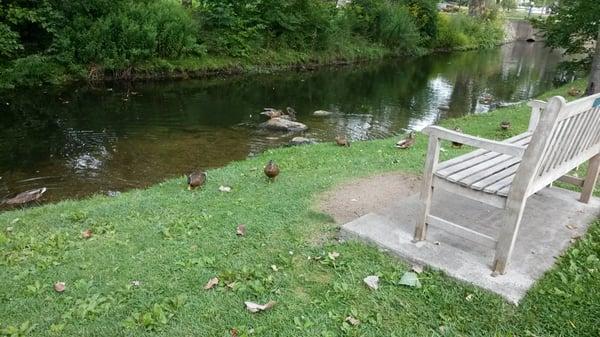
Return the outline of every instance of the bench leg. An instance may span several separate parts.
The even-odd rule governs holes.
[[[429,140],[427,156],[424,169],[423,181],[422,182],[420,194],[420,208],[418,211],[417,221],[415,229],[414,238],[415,241],[421,241],[426,239],[426,235],[427,227],[426,220],[429,213],[433,191],[433,173],[438,162],[440,145],[437,137],[431,136],[430,135]]]
[[[503,219],[504,226],[500,232],[499,239],[497,243],[492,275],[505,274],[513,251],[523,214],[525,208],[526,200],[524,199],[520,201],[512,201],[507,199],[507,205]]]
[[[426,220],[428,215],[429,215],[433,191],[433,187],[431,185],[427,188],[427,192],[421,191],[420,200],[420,209],[418,210],[417,221],[414,236],[414,241],[421,241],[426,239],[427,227]]]
[[[597,154],[589,160],[588,171],[586,178],[585,178],[580,199],[581,202],[585,203],[589,202],[596,184],[600,170],[600,154]]]

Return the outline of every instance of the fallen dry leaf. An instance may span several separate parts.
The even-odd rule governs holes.
[[[423,271],[423,266],[421,265],[413,265],[411,268],[412,271],[418,274],[421,274]]]
[[[335,252],[332,252],[328,253],[328,257],[332,260],[334,260],[341,255],[340,254],[340,253],[333,251]]]
[[[227,287],[230,289],[234,289],[236,285],[236,282],[230,282],[232,283],[227,283],[226,286]]]
[[[244,224],[239,224],[236,229],[236,235],[243,236],[246,234],[246,229]]]
[[[378,289],[379,277],[374,275],[372,275],[365,277],[363,280],[366,285],[371,289],[376,290]]]
[[[403,285],[411,287],[420,288],[421,284],[416,273],[412,272],[405,272],[402,276],[399,282],[400,285]]]
[[[468,294],[465,298],[466,300],[470,302],[470,300],[471,302],[474,296],[473,294]]]
[[[573,224],[568,224],[570,225],[566,225],[566,229],[567,228],[571,230],[577,229],[578,227],[577,225]]]
[[[246,309],[251,312],[254,313],[267,310],[273,307],[276,303],[275,301],[270,301],[263,305],[252,302],[248,301],[244,302],[246,306]]]
[[[347,322],[351,325],[356,326],[360,324],[360,322],[359,320],[352,316],[349,316],[345,318],[345,322]]]
[[[83,231],[81,235],[82,237],[82,238],[86,239],[91,238],[93,233],[91,229],[87,229]]]
[[[225,186],[221,185],[219,188],[219,191],[224,192],[231,192],[231,187],[229,186]]]
[[[239,333],[237,329],[234,328],[230,329],[230,331],[231,337],[239,337]]]
[[[277,272],[279,270],[277,266],[275,265],[271,265],[271,269],[275,272]]]
[[[133,280],[132,282],[131,280],[131,285],[137,287],[139,287],[141,285],[141,281],[137,280]]]
[[[61,293],[65,291],[66,287],[65,283],[63,282],[56,282],[54,285],[54,290],[59,293]]]
[[[219,283],[219,279],[216,277],[214,277],[209,280],[203,288],[203,289],[207,290],[211,289]]]

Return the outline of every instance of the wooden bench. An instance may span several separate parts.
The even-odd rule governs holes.
[[[471,136],[436,126],[427,127],[422,131],[430,137],[420,197],[421,208],[417,222],[414,237],[417,241],[426,239],[427,226],[440,227],[447,231],[495,248],[495,258],[493,264],[494,275],[505,273],[514,247],[527,198],[559,179],[582,188],[580,202],[589,203],[600,169],[600,93],[567,103],[563,97],[555,96],[547,102],[535,101],[528,103],[532,110],[528,131],[504,141],[496,141]],[[435,187],[504,209],[503,225],[497,239],[430,214],[431,198]],[[444,162],[438,163],[441,139],[480,148],[472,152]],[[589,161],[588,173],[585,179],[566,175],[585,161]]]

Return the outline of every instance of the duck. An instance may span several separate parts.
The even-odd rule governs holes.
[[[577,97],[582,95],[582,91],[574,87],[572,87],[567,91],[568,95],[573,97]]]
[[[511,122],[509,121],[502,121],[500,124],[500,128],[503,130],[509,130],[511,127]]]
[[[207,175],[207,173],[202,171],[197,171],[190,173],[187,177],[188,190],[192,190],[203,185],[206,181]]]
[[[350,142],[345,135],[340,135],[342,136],[337,136],[335,137],[335,141],[338,146],[350,147]]]
[[[484,94],[479,98],[479,102],[482,104],[486,104],[487,105],[491,104],[493,100],[493,96],[491,94],[487,93],[485,94]]]
[[[29,190],[18,194],[14,197],[6,200],[3,202],[9,205],[16,205],[25,204],[40,199],[47,190],[46,186],[38,189]]]
[[[411,131],[408,136],[404,139],[397,142],[395,146],[397,148],[403,149],[407,149],[413,146],[415,142],[415,132],[413,131]]]
[[[286,112],[289,117],[292,121],[295,121],[296,119],[296,113],[295,109],[294,109],[290,107],[286,107]]]
[[[453,147],[460,148],[464,145],[463,144],[459,142],[454,142],[453,140],[452,145]],[[458,127],[456,127],[455,126],[454,131],[461,133],[462,133],[462,130]]]
[[[270,118],[275,118],[283,116],[284,114],[281,110],[273,108],[263,108],[264,111],[259,114],[264,115]]]
[[[265,167],[264,170],[265,175],[272,181],[277,177],[280,172],[280,170],[278,166],[273,160],[269,160],[269,161]]]

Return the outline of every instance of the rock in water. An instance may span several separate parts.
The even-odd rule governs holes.
[[[46,192],[47,188],[43,187],[43,188],[36,189],[23,192],[10,199],[6,200],[6,204],[13,205],[23,204],[31,202],[39,199]]]
[[[307,138],[303,137],[293,137],[289,143],[291,145],[303,145],[314,144],[317,142],[312,139]]]
[[[271,119],[264,123],[260,124],[260,127],[270,130],[275,131],[304,131],[309,128],[304,124],[299,122],[289,120],[284,118],[276,117]]]
[[[317,110],[313,112],[314,117],[315,116],[329,116],[333,114],[332,112],[324,110]]]

